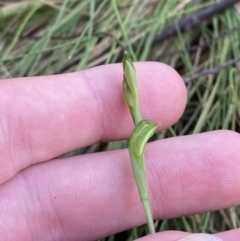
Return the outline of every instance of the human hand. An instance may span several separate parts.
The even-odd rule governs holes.
[[[107,236],[145,223],[145,216],[135,183],[127,150],[119,150],[90,154],[55,160],[53,158],[75,149],[103,141],[108,141],[128,138],[133,129],[133,125],[129,111],[124,101],[122,90],[122,64],[115,64],[95,68],[75,73],[53,76],[13,79],[0,82],[0,184],[0,232],[2,241],[21,240],[92,240]],[[226,208],[240,204],[240,138],[238,134],[228,131],[215,131],[197,135],[176,137],[149,143],[145,150],[147,174],[153,213],[156,220]],[[135,63],[137,74],[141,108],[144,117],[160,123],[159,131],[169,127],[177,121],[183,112],[186,102],[186,89],[181,79],[176,72],[166,65],[157,63]],[[191,234],[173,231],[146,236],[138,240],[147,241],[159,240],[176,241]],[[240,230],[234,230],[215,235],[225,241],[238,241],[240,234]]]

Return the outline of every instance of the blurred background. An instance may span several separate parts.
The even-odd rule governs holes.
[[[228,0],[173,0],[169,1],[157,0],[84,0],[80,1],[74,0],[14,0],[0,1],[0,79],[16,77],[57,74],[71,72],[109,63],[121,62],[123,50],[127,48],[133,59],[140,61],[157,61],[166,63],[176,69],[185,81],[188,91],[188,102],[187,107],[181,119],[172,127],[154,136],[151,140],[159,139],[202,132],[219,129],[228,129],[240,132],[240,85],[239,81],[240,61],[240,1]],[[204,232],[213,233],[240,227],[240,207],[234,207],[230,209],[167,220],[156,221],[156,230],[180,230],[190,232]],[[80,155],[87,153],[126,148],[128,142],[124,140],[108,143],[100,143],[68,153],[64,156]],[[146,234],[147,230],[146,225],[100,240],[131,240]]]

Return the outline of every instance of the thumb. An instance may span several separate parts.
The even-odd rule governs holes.
[[[135,241],[223,241],[222,239],[214,235],[200,233],[198,234],[191,234],[179,231],[164,231],[166,232],[161,232],[146,236]]]
[[[213,235],[205,234],[190,234],[190,235],[180,239],[176,240],[177,241],[222,241],[222,239],[220,239],[220,238]]]

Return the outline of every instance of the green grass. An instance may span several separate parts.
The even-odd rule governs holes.
[[[240,15],[234,8],[230,8],[195,27],[194,29],[185,33],[178,32],[177,36],[172,37],[154,46],[150,45],[154,36],[167,26],[174,23],[182,16],[186,16],[217,1],[213,0],[165,1],[152,1],[142,0],[135,4],[129,0],[122,1],[120,5],[115,3],[120,1],[74,0],[53,0],[49,1],[15,1],[19,4],[14,6],[13,1],[6,1],[0,12],[0,39],[1,43],[0,60],[0,78],[56,74],[75,71],[101,64],[115,62],[122,45],[127,47],[134,59],[141,60],[151,60],[163,62],[172,66],[184,77],[190,76],[204,69],[210,69],[238,56],[240,52],[239,48],[240,38],[239,31],[233,31],[222,37],[223,32],[232,29],[240,24]],[[209,75],[201,76],[187,85],[188,91],[188,102],[186,110],[179,122],[172,127],[156,135],[152,139],[158,139],[181,135],[185,135],[219,129],[228,129],[240,132],[240,112],[239,95],[240,91],[239,76],[239,63],[235,65],[222,69],[218,75]],[[191,232],[206,232],[213,233],[234,228],[240,224],[240,207],[231,209],[156,222],[156,226],[159,231],[170,230],[179,230]],[[107,150],[126,148],[127,141],[117,141],[108,143],[100,143],[66,154],[68,156]],[[146,227],[142,226],[102,240],[130,240],[142,236],[146,231]],[[210,40],[214,40],[204,48],[193,51],[189,50],[191,46],[198,45]],[[131,45],[138,43],[135,51],[132,50]],[[234,220],[232,213],[237,214]]]

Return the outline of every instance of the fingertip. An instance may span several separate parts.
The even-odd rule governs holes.
[[[136,241],[155,241],[159,240],[170,241],[176,241],[182,238],[189,236],[189,233],[184,232],[180,231],[162,231],[164,232],[160,232],[150,235],[137,239]]]
[[[186,87],[181,77],[177,72],[177,71],[170,66],[162,63],[154,62],[143,62],[135,64],[137,72],[137,77],[139,81],[140,102],[143,116],[142,118],[151,119],[157,122],[161,122],[161,126],[160,129],[164,129],[172,125],[180,118],[184,111],[186,105],[187,99],[187,92]]]
[[[136,240],[139,241],[155,241],[159,240],[172,241],[223,241],[222,239],[214,235],[202,233],[192,234],[184,232],[178,231],[165,231],[163,232],[162,232],[147,236]]]
[[[181,116],[186,106],[187,94],[185,85],[179,74],[171,67],[165,64],[157,62],[134,62],[134,66],[136,70],[136,74],[140,103],[140,107],[143,119],[148,119],[161,124],[158,130],[163,130],[176,123]],[[127,137],[133,128],[133,122],[128,108],[125,102],[122,88],[123,74],[122,64],[112,64],[108,65],[92,68],[91,71],[87,70],[83,71],[85,79],[89,80],[88,84],[91,88],[99,100],[101,100],[101,104],[104,116],[103,129],[108,131],[104,131],[104,136],[100,139],[106,141],[112,139],[113,134],[116,139],[123,139]],[[101,75],[101,79],[95,77]]]

